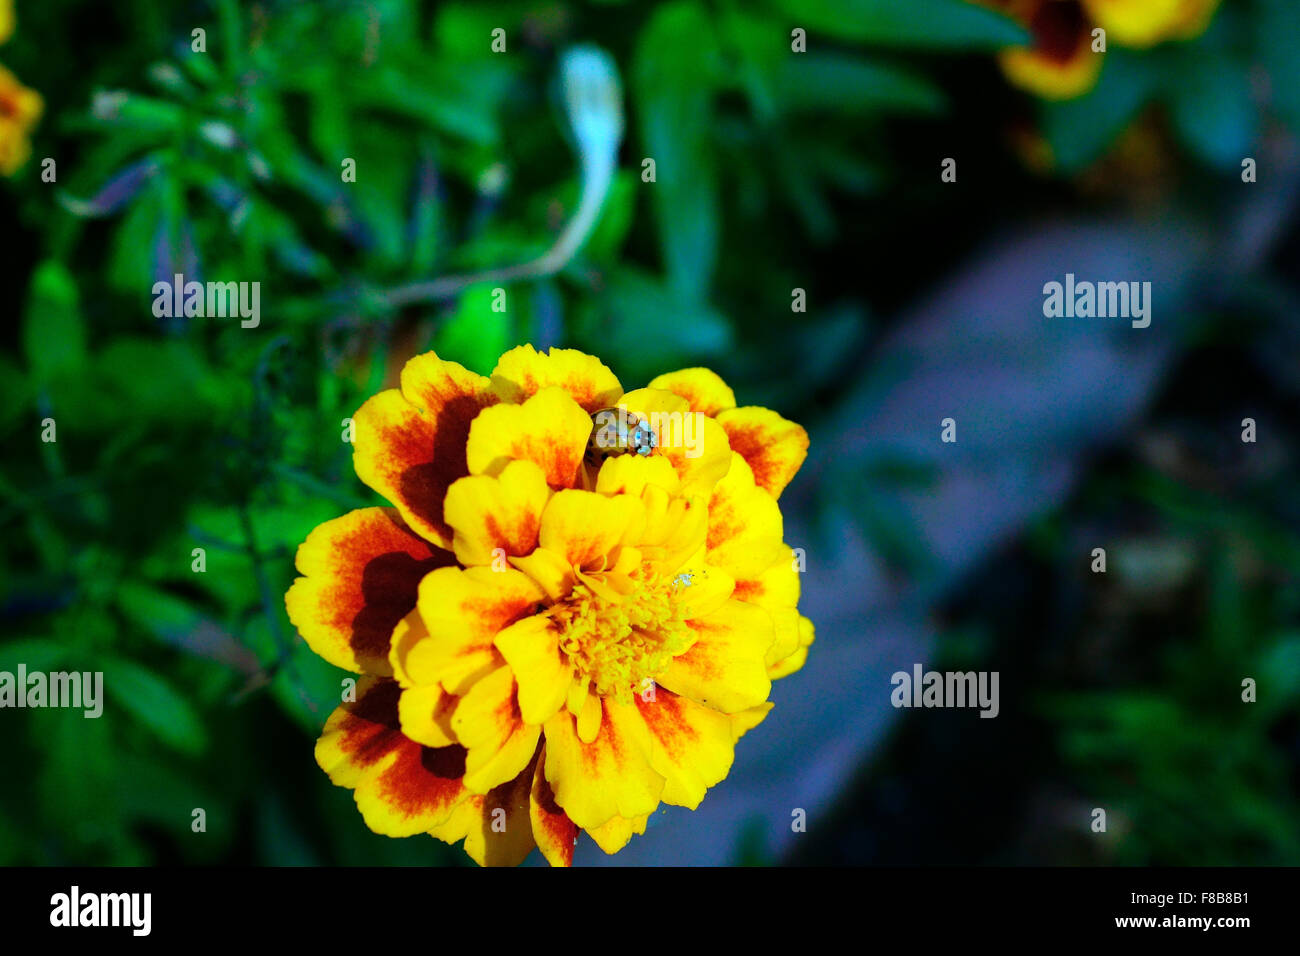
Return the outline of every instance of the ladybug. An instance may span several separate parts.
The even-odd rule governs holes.
[[[635,415],[620,407],[605,407],[592,414],[593,428],[585,455],[585,461],[593,467],[599,467],[607,458],[622,454],[650,456],[658,445],[658,436],[647,423]]]

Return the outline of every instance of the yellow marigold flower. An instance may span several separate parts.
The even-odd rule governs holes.
[[[1144,49],[1162,41],[1193,38],[1205,30],[1220,0],[971,0],[1001,10],[1026,27],[1034,37],[1031,46],[1001,50],[999,61],[1010,82],[1045,99],[1071,99],[1091,90],[1099,76],[1103,55],[1092,50],[1094,28],[1099,26],[1106,31],[1107,41]]]
[[[43,103],[39,94],[23,86],[12,73],[0,65],[0,175],[12,175],[26,160],[30,153],[29,134],[42,112]]]
[[[1108,38],[1124,46],[1146,48],[1167,40],[1190,39],[1204,32],[1219,4],[1219,0],[1082,0],[1091,19],[1107,31]]]
[[[1091,26],[1078,0],[985,0],[985,4],[1002,10],[1029,30],[1033,38],[1031,46],[1007,48],[999,53],[999,62],[1008,79],[1015,85],[1046,99],[1069,99],[1080,95],[1092,88],[1099,76],[1103,56],[1092,51]]]
[[[803,462],[809,442],[803,428],[764,408],[737,407],[732,390],[706,368],[675,371],[627,394],[608,367],[580,351],[519,347],[505,354],[487,378],[428,352],[406,363],[399,387],[371,397],[357,413],[354,464],[358,475],[394,507],[361,509],[319,526],[298,550],[298,578],[285,598],[291,619],[316,654],[361,675],[356,698],[332,714],[316,747],[317,761],[336,785],[352,788],[366,824],[391,837],[426,833],[463,846],[479,864],[516,864],[537,846],[552,865],[569,865],[580,829],[609,854],[622,848],[662,802],[693,808],[729,773],[736,741],[768,714],[771,682],[802,667],[813,638],[813,624],[798,613],[799,580],[776,500]]]

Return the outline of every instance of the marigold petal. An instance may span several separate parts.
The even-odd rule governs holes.
[[[622,387],[613,372],[595,357],[577,350],[553,348],[547,353],[539,353],[530,345],[521,345],[502,355],[491,375],[492,389],[504,402],[519,404],[548,387],[559,387],[569,394],[589,415],[603,407],[613,406],[622,394]]]
[[[469,473],[498,475],[512,460],[528,460],[539,466],[552,489],[573,488],[581,483],[582,464],[593,423],[589,415],[562,389],[552,387],[543,389],[520,405],[508,404],[496,405],[481,412],[469,430],[466,454]]]
[[[714,372],[708,368],[696,367],[663,374],[650,381],[647,387],[671,392],[685,399],[692,410],[713,417],[722,411],[736,407],[735,392]]]
[[[467,751],[464,785],[474,793],[483,793],[516,777],[529,763],[536,751],[541,727],[535,724],[524,724],[517,699],[517,686],[511,668],[504,666],[483,677],[459,700],[451,718],[451,725],[457,740]]]
[[[363,678],[357,685],[357,701],[339,706],[328,720],[316,747],[316,760],[334,784],[355,789],[355,800],[367,825],[376,833],[391,836],[407,836],[427,831],[445,821],[468,794],[462,784],[466,751],[460,747],[427,748],[407,738],[400,730],[398,711],[400,687],[390,679]]]
[[[807,659],[809,648],[815,639],[815,629],[813,623],[807,617],[799,616],[798,625],[798,646],[789,656],[769,665],[768,672],[773,681],[789,675],[801,669]]]
[[[685,608],[685,615],[688,619],[704,617],[719,609],[735,592],[735,581],[727,572],[707,564],[701,551],[694,558],[685,562],[678,574],[676,589],[678,603]]]
[[[804,462],[809,446],[808,434],[803,427],[784,418],[775,412],[765,408],[749,406],[720,412],[717,420],[726,433],[730,448],[743,456],[753,472],[755,483],[775,498],[779,497]]]
[[[774,626],[770,615],[763,609],[732,599],[708,617],[686,622],[700,636],[688,650],[674,658],[657,680],[658,685],[725,713],[733,713],[759,704],[767,699],[771,685],[765,665],[765,656],[774,639]]]
[[[573,568],[591,571],[607,570],[613,564],[609,559],[616,548],[640,535],[645,527],[645,509],[640,500],[629,495],[607,496],[591,492],[572,489],[558,492],[553,496],[542,515],[539,539],[541,547],[562,556]]]
[[[591,744],[596,741],[602,724],[603,710],[601,699],[595,695],[588,695],[585,700],[577,716],[576,729],[578,739],[584,744]]]
[[[451,716],[459,699],[445,691],[439,684],[404,688],[399,703],[399,719],[401,730],[405,736],[428,747],[444,747],[458,744],[451,725]]]
[[[536,844],[550,865],[568,867],[572,865],[573,855],[579,829],[559,806],[544,771],[545,749],[544,743],[533,777],[530,799],[530,819]]]
[[[401,390],[391,389],[373,396],[354,414],[354,467],[360,479],[396,506],[410,527],[440,547],[451,550],[452,534],[442,515],[445,493],[452,483],[467,474],[466,445],[473,420],[486,407],[496,403],[496,397],[490,393],[488,380],[430,352],[411,359],[401,371]]]
[[[661,800],[694,810],[698,807],[708,789],[725,778],[734,758],[734,737],[732,720],[729,716],[662,688],[657,688],[651,701],[643,695],[634,696],[634,702],[651,735],[651,766],[666,779]]]
[[[564,557],[540,546],[530,554],[522,557],[513,557],[508,560],[511,565],[529,576],[540,587],[551,602],[556,602],[570,594],[576,579],[574,569]]]
[[[500,557],[529,555],[536,547],[541,514],[551,493],[541,469],[532,461],[511,461],[498,476],[476,475],[459,479],[448,489],[444,508],[445,520],[454,530],[453,546],[457,558],[464,566],[491,565]]]
[[[787,545],[782,545],[784,554],[758,576],[737,580],[734,594],[736,598],[768,609],[797,607],[801,588],[800,573],[796,568],[794,551]]]
[[[529,795],[536,765],[531,761],[515,778],[482,795],[474,795],[467,798],[444,824],[430,831],[431,835],[451,844],[463,839],[465,852],[480,866],[516,866],[524,861],[535,845],[529,810]]]
[[[427,575],[421,583],[417,611],[396,628],[390,658],[396,675],[406,686],[439,683],[458,696],[467,692],[476,680],[504,663],[493,644],[496,635],[514,622],[535,612],[545,595],[528,576],[511,568],[501,572],[478,566],[470,569],[444,568]]]
[[[1009,48],[998,53],[998,61],[1008,80],[1014,85],[1046,100],[1068,100],[1083,95],[1096,84],[1102,65],[1103,55],[1091,53],[1086,37],[1080,44],[1076,53],[1068,60],[1058,60],[1032,48]]]
[[[562,710],[545,724],[545,772],[558,804],[575,824],[588,832],[617,816],[633,818],[653,811],[658,804],[665,779],[650,766],[648,731],[631,703],[619,703],[611,698],[597,699],[604,712],[598,735],[593,743],[585,744],[578,738],[577,721],[567,710]]]
[[[769,701],[755,707],[746,709],[729,715],[732,727],[733,739],[737,741],[761,722],[774,707],[773,703]]]
[[[324,523],[312,531],[297,551],[296,566],[301,576],[286,593],[286,608],[291,621],[314,652],[336,666],[358,673],[392,674],[388,656],[393,627],[415,607],[419,581],[430,571],[454,563],[452,555],[431,546],[402,522],[394,508],[363,508]]]
[[[645,561],[655,564],[662,573],[674,573],[705,545],[709,519],[708,501],[701,497],[673,497],[657,486],[647,485],[641,494],[646,516],[644,531],[635,542]]]
[[[610,457],[602,464],[597,476],[595,491],[604,495],[626,494],[637,497],[642,495],[647,485],[653,485],[670,494],[678,493],[680,486],[680,480],[670,461],[665,457],[656,455],[646,456],[624,454]]]
[[[774,564],[790,553],[783,541],[783,519],[778,505],[771,495],[756,485],[748,463],[734,451],[730,470],[714,489],[708,509],[707,558],[709,563],[730,573],[738,582],[758,578]]]
[[[518,683],[518,700],[522,719],[531,724],[543,724],[563,706],[573,680],[573,667],[559,648],[559,636],[550,618],[535,614],[517,622],[499,633],[495,639],[495,645],[511,668]]]
[[[588,834],[603,852],[609,855],[615,854],[629,842],[632,836],[645,833],[649,814],[644,814],[632,819],[616,816],[600,826],[587,830]]]

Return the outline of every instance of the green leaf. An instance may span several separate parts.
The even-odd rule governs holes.
[[[635,54],[633,73],[645,158],[654,159],[656,182],[643,184],[652,194],[666,271],[671,285],[687,299],[705,299],[715,266],[720,228],[718,190],[711,138],[713,109],[712,98],[719,75],[717,42],[711,22],[696,4],[683,0],[659,8],[644,30]]]
[[[84,367],[87,355],[86,333],[79,305],[77,286],[69,270],[58,260],[46,260],[37,267],[32,279],[23,329],[23,346],[28,365],[37,382],[46,382],[58,376],[76,374]]]
[[[512,331],[512,323],[509,312],[512,297],[521,297],[524,290],[516,288],[504,288],[503,293],[507,311],[495,311],[493,305],[498,298],[493,285],[482,284],[468,288],[461,296],[455,313],[443,323],[436,334],[434,349],[440,357],[457,362],[474,371],[485,374],[491,370],[502,353],[509,348]]]
[[[247,398],[247,383],[232,383],[229,378],[217,375],[207,364],[193,342],[173,340],[160,341],[125,336],[114,341],[98,355],[96,367],[101,376],[102,396],[117,400],[118,405],[103,412],[149,423],[185,421],[203,418],[210,424],[213,411]],[[238,326],[239,318],[211,319]]]
[[[186,119],[185,110],[179,105],[171,102],[124,91],[96,90],[92,100],[92,114],[96,120],[116,129],[128,129],[154,134],[174,134],[182,128]]]
[[[788,15],[791,28],[801,27],[807,30],[810,51],[817,43],[817,32],[837,39],[899,47],[989,49],[1026,44],[1030,39],[1025,30],[1006,17],[988,8],[962,0],[777,0],[776,5]]]
[[[207,746],[207,735],[199,716],[186,699],[173,688],[164,678],[142,666],[118,656],[102,660],[105,688],[108,696],[165,744],[187,755],[198,755]]]
[[[143,630],[161,638],[168,638],[194,631],[203,619],[188,602],[157,588],[136,582],[125,582],[116,589],[117,602],[124,615]],[[188,566],[189,554],[179,554],[175,560],[179,566]]]
[[[811,53],[788,57],[781,64],[776,85],[782,105],[789,110],[848,113],[894,110],[912,113],[937,113],[944,107],[945,97],[938,87],[915,73],[855,55],[837,52]]]

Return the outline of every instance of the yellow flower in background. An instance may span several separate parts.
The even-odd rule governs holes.
[[[43,101],[38,93],[23,86],[11,72],[0,65],[0,175],[9,176],[18,170],[30,155],[29,135],[43,111]],[[15,27],[15,16],[13,0],[0,0],[0,44],[7,42],[13,34]]]
[[[1107,42],[1135,48],[1147,48],[1164,41],[1189,39],[1204,33],[1220,0],[971,0],[1003,12],[1027,28],[1033,37],[1029,46],[1010,48],[999,52],[999,62],[1011,83],[1045,99],[1071,99],[1092,89],[1100,73],[1104,53],[1093,51],[1093,30],[1099,27],[1106,31]]]
[[[0,65],[0,175],[10,176],[21,167],[30,154],[29,134],[42,113],[43,103],[39,94],[23,86],[12,73]]]
[[[1167,40],[1190,39],[1204,32],[1219,4],[1219,0],[1081,0],[1094,23],[1105,29],[1109,39],[1124,46],[1146,48]]]
[[[0,44],[7,42],[13,34],[16,20],[13,0],[0,0]]]
[[[394,506],[357,510],[317,528],[298,551],[298,578],[285,598],[291,619],[313,650],[334,664],[363,675],[355,698],[333,712],[316,747],[317,760],[335,784],[351,788],[370,829],[393,837],[425,833],[456,843],[480,864],[518,864],[536,845],[552,865],[569,865],[580,829],[609,854],[621,849],[662,802],[693,808],[728,774],[737,740],[768,714],[771,682],[802,667],[813,638],[813,625],[798,613],[799,579],[777,500],[806,457],[807,435],[801,427],[764,408],[737,408],[732,391],[708,369],[683,369],[627,394],[607,366],[580,351],[521,348],[505,353],[487,378],[428,352],[404,367],[400,387],[373,396],[355,415],[354,464],[359,477]]]
[[[1103,58],[1092,51],[1091,26],[1079,4],[1070,0],[1010,0],[999,5],[1032,32],[1032,46],[1005,49],[999,53],[999,62],[1008,79],[1014,84],[1047,99],[1066,99],[1078,96],[1092,88],[1100,72]]]

